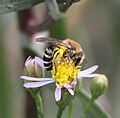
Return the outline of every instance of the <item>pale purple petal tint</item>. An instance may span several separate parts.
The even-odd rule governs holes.
[[[63,84],[63,87],[66,88],[71,88],[73,87],[69,84]]]
[[[83,77],[87,77],[90,78],[98,76],[100,74],[87,74],[89,75],[85,74],[87,75],[81,75],[77,78]]]
[[[61,90],[60,86],[56,83],[55,96],[55,100],[58,101],[61,99]]]
[[[73,90],[68,88],[69,89],[67,89],[69,93],[73,96],[74,95],[74,91]]]
[[[36,60],[37,59],[34,59],[35,67],[36,72],[38,72],[38,69],[39,65]]]
[[[87,74],[85,73],[89,74],[93,73],[96,69],[97,71],[97,68],[100,66],[97,65],[95,65],[85,70],[81,71],[82,74]]]
[[[26,76],[21,76],[20,78],[25,80],[34,81],[41,81],[39,82],[44,81],[53,81],[53,79],[51,78],[38,78]]]
[[[42,59],[38,57],[35,57],[36,62],[44,69],[44,64]]]
[[[73,86],[68,84],[63,84],[63,87],[66,88],[71,95],[74,95],[74,91],[72,90]]]
[[[72,88],[74,88],[77,84],[77,80],[75,79],[71,84]]]
[[[77,74],[77,78],[86,77],[94,77],[99,75],[97,74],[90,74],[93,73],[96,69],[97,71],[98,65],[94,65],[96,66],[93,66],[85,70],[81,71]]]
[[[54,82],[55,81],[43,81],[41,82],[29,82],[22,85],[26,88],[35,88],[43,86]]]
[[[41,58],[37,57],[36,57],[32,59],[31,56],[29,56],[26,61],[25,64],[26,68],[28,66],[29,67],[30,66],[34,66],[35,64],[35,69],[37,73],[38,70],[38,66],[42,67],[43,70],[44,68],[43,60]]]
[[[30,55],[25,62],[25,66],[29,65],[32,59]]]

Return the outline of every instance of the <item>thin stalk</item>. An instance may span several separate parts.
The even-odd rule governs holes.
[[[41,97],[39,93],[38,93],[33,96],[34,98],[37,110],[37,114],[38,118],[44,118],[43,111],[42,102]]]
[[[68,118],[72,118],[72,116],[73,104],[75,102],[71,101],[73,102],[69,105]]]
[[[86,112],[89,111],[93,104],[95,100],[96,99],[91,99],[87,106],[86,107],[84,111],[84,113],[88,113]]]
[[[95,100],[95,99],[92,98],[87,105],[84,110],[81,117],[79,118],[87,118],[85,117],[86,115],[85,114],[89,111],[93,104]]]
[[[55,118],[61,118],[64,110],[66,108],[64,107],[59,107],[57,114],[57,117]]]

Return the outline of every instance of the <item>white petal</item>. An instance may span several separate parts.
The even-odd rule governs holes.
[[[77,80],[75,79],[71,84],[72,88],[74,88],[77,84]]]
[[[69,89],[67,88],[72,88],[72,86],[68,84],[63,84],[63,87]]]
[[[44,65],[43,60],[41,58],[37,57],[35,57],[36,62],[44,69],[45,68]]]
[[[55,81],[51,78],[38,78],[26,76],[21,76],[20,78],[25,80],[34,81]]]
[[[68,89],[69,93],[72,95],[74,95],[74,91],[72,89]]]
[[[93,66],[85,70],[81,71],[80,72],[80,73],[84,74],[88,73],[87,74],[93,73],[96,69],[97,71],[97,68],[100,66],[96,65],[94,66]]]
[[[85,70],[79,72],[77,76],[78,78],[83,77],[85,77],[94,72],[98,67],[98,65],[94,65],[96,66],[93,66]]]
[[[57,84],[56,83],[55,95],[55,100],[58,101],[61,99],[61,89],[59,85]]]
[[[35,71],[37,72],[38,71],[38,67],[39,65],[35,59]]]
[[[42,82],[29,82],[24,84],[23,86],[26,88],[35,88],[43,86],[54,82],[55,81],[44,81]]]
[[[81,77],[81,75],[76,78],[87,77],[95,77],[99,75],[100,74],[90,74],[86,75],[82,75]]]
[[[64,84],[63,87],[65,87],[71,95],[74,95],[74,91],[71,89],[73,88],[72,85],[66,84]]]
[[[30,55],[25,62],[25,66],[29,65],[32,59]]]

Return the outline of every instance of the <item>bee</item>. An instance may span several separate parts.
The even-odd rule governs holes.
[[[57,40],[53,38],[44,37],[38,38],[35,40],[38,42],[50,44],[50,46],[49,47],[45,49],[45,51],[43,55],[43,59],[44,65],[47,71],[51,71],[54,65],[55,67],[56,63],[58,63],[63,59],[69,62],[70,61],[72,60],[75,64],[75,66],[79,65],[85,60],[85,56],[83,51],[79,43],[76,42],[70,39],[66,39],[62,41],[63,40]]]

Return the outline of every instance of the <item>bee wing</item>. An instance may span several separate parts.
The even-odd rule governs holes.
[[[67,48],[71,48],[71,46],[66,44],[61,41],[63,40],[57,40],[53,38],[45,37],[39,37],[41,38],[37,38],[36,41],[38,42],[51,44],[57,46],[63,46]]]

